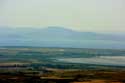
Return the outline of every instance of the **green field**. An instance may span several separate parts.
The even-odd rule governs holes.
[[[109,57],[109,56],[124,57],[125,51],[125,50],[102,49],[93,49],[71,48],[45,48],[21,47],[1,47],[0,50],[0,66],[10,66],[8,65],[24,66],[29,67],[33,69],[38,69],[44,67],[64,69],[91,69],[106,68],[104,69],[111,68],[123,68],[124,70],[125,65],[123,64],[122,63],[124,63],[124,60],[121,62],[121,65],[113,64],[113,65],[106,63],[108,64],[96,64],[92,62],[88,63],[75,63],[75,61],[73,62],[59,61],[59,59],[68,59],[73,58],[74,60],[78,58],[82,58],[87,59],[91,58],[91,59],[96,61],[96,58],[92,58],[95,57],[102,57],[100,56]],[[111,60],[109,59],[108,59],[109,61]],[[102,61],[101,61],[102,63],[104,62]],[[121,59],[119,60],[121,61]],[[112,58],[111,59],[112,61]]]

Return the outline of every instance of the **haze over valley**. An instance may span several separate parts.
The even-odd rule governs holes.
[[[117,49],[124,49],[125,47],[124,48],[125,42],[124,44],[125,38],[125,36],[120,34],[110,34],[94,32],[88,32],[78,31],[70,29],[64,28],[65,27],[49,26],[51,27],[39,28],[19,28],[1,27],[0,30],[0,46],[28,46],[45,47],[61,47],[78,48],[105,48],[110,49],[114,48]]]

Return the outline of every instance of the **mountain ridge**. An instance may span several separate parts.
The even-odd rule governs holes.
[[[54,27],[39,28],[18,28],[20,29],[14,28],[0,28],[0,46],[4,46],[4,45],[8,46],[12,45],[11,46],[15,45],[13,46],[36,46],[59,47],[84,47],[89,48],[87,47],[98,48],[123,48],[124,43],[123,42],[125,37],[117,36],[116,38],[116,35],[104,34],[97,33],[93,32],[88,32],[76,31],[62,27],[56,27],[52,26]],[[115,45],[118,44],[120,45]]]

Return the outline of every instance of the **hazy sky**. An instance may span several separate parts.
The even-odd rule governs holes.
[[[61,26],[69,28],[76,30],[100,32],[125,32],[125,0],[0,0],[0,26],[6,26],[19,28],[22,27],[38,27],[55,26]]]

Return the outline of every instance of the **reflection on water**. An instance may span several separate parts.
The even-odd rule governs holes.
[[[93,64],[106,65],[116,65],[125,66],[125,56],[100,56],[96,57],[84,58],[59,58],[56,60],[63,62],[76,63],[80,63]]]

